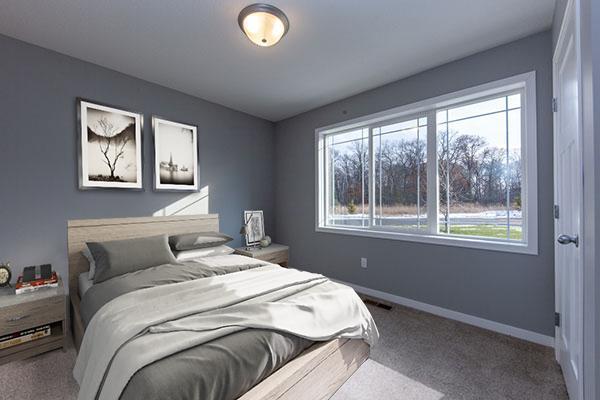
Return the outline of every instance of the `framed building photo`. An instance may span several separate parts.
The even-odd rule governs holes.
[[[264,238],[265,234],[264,227],[264,218],[262,210],[245,210],[244,213],[244,220],[246,228],[246,246],[251,246],[259,244],[260,240]]]
[[[198,159],[197,130],[196,126],[175,122],[153,116],[152,120],[153,128],[155,154],[154,179],[154,190],[183,191],[198,191]]]
[[[142,130],[143,118],[142,114],[78,98],[79,138],[78,160],[79,164],[79,189],[103,188],[142,189]]]

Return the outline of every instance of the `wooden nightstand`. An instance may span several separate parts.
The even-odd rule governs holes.
[[[283,267],[287,267],[289,259],[289,247],[284,245],[274,243],[269,246],[265,248],[259,248],[248,250],[244,247],[236,248],[234,253],[246,256],[281,265]]]
[[[22,359],[58,348],[64,348],[66,343],[66,298],[63,287],[61,279],[57,288],[48,288],[25,294],[16,295],[13,288],[0,288],[0,337],[8,334],[25,330],[44,325],[51,325],[51,335],[49,336],[0,350],[0,364],[4,364],[15,360]]]

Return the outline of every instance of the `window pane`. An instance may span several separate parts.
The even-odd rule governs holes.
[[[439,229],[441,233],[505,239],[510,238],[518,240],[522,239],[521,227],[522,221],[520,206],[521,180],[520,158],[521,156],[520,109],[507,112],[508,96],[460,107],[462,118],[458,121],[438,124],[439,190]],[[452,110],[448,110],[448,121],[453,121]],[[513,103],[517,104],[521,101],[512,99]],[[490,115],[491,110],[499,111]]]
[[[375,165],[375,198],[374,225],[383,229],[427,229],[427,173],[426,169],[427,141],[427,118],[420,118],[375,129],[373,138]],[[408,129],[392,130],[392,126],[412,127]]]
[[[439,124],[447,122],[447,114],[448,114],[447,110],[443,110],[436,113],[436,120],[438,124]]]
[[[508,96],[508,108],[511,109],[516,108],[520,108],[521,106],[521,95],[519,94],[516,94]]]
[[[382,134],[388,133],[406,130],[409,129],[413,129],[417,127],[417,121],[415,118],[414,120],[410,120],[383,126],[379,127],[381,128],[377,128]]]
[[[453,108],[448,110],[448,120],[450,121],[477,116],[490,113],[501,111],[505,109],[505,96],[500,98],[494,99],[459,107]]]
[[[369,174],[368,147],[368,129],[360,129],[355,131],[329,136],[327,141],[328,179],[329,188],[327,202],[327,224],[332,225],[355,226],[368,226],[368,178]]]
[[[340,144],[340,145],[348,142],[359,140],[362,140],[364,134],[362,129],[352,131],[333,135],[330,136],[331,144],[335,145]]]
[[[521,109],[509,111],[508,115],[509,131],[508,141],[509,155],[508,177],[509,193],[509,205],[510,239],[515,240],[523,240],[523,235],[522,228],[523,224],[521,191],[522,193],[522,177],[521,154],[522,150],[521,141]]]

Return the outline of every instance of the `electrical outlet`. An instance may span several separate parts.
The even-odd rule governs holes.
[[[363,257],[361,259],[361,268],[367,269],[366,268],[368,267],[367,262],[367,258]]]

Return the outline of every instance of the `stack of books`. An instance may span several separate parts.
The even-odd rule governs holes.
[[[0,350],[11,347],[45,337],[50,336],[51,334],[51,329],[50,325],[45,325],[10,334],[0,337]]]
[[[18,294],[29,293],[38,290],[51,287],[58,287],[58,274],[54,271],[52,271],[50,264],[45,264],[47,265],[26,267],[23,272],[23,275],[19,276],[15,288],[15,293]]]

